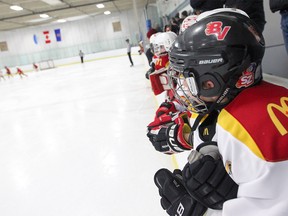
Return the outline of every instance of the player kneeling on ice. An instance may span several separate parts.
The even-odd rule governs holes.
[[[207,211],[207,215],[238,216],[253,216],[257,215],[274,216],[283,216],[288,215],[288,126],[288,89],[262,80],[261,62],[264,54],[265,44],[263,37],[255,25],[243,11],[228,9],[219,9],[203,13],[197,18],[197,22],[177,37],[170,51],[170,68],[168,75],[173,81],[177,83],[175,92],[179,99],[192,112],[196,113],[198,117],[190,119],[190,123],[194,131],[193,142],[193,148],[184,169],[171,172],[166,169],[160,169],[154,176],[155,183],[159,190],[161,198],[161,204],[170,216],[203,216]],[[215,121],[214,126],[209,121]]]

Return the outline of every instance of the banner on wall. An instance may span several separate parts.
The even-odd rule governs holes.
[[[43,31],[40,35],[38,34],[33,34],[33,40],[35,45],[36,43],[36,45],[45,43],[46,44],[51,44],[54,40],[51,39],[52,35],[51,36],[50,38],[50,31],[48,30]],[[61,30],[59,29],[54,29],[55,37],[57,42],[61,42],[62,41]],[[51,34],[53,34],[52,32]]]
[[[43,31],[43,33],[45,36],[45,43],[47,44],[51,43],[51,41],[49,37],[49,31]]]
[[[60,29],[56,29],[54,30],[56,39],[57,42],[61,42],[61,33]]]
[[[34,34],[33,37],[34,42],[37,46],[38,42],[38,38],[36,34]]]
[[[148,19],[146,21],[146,28],[148,32],[150,30],[152,26],[151,21],[152,20]]]

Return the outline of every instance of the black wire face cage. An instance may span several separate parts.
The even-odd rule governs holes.
[[[167,72],[169,79],[169,84],[172,89],[173,89],[176,99],[189,111],[201,114],[202,113],[206,113],[208,110],[208,108],[204,101],[199,98],[198,95],[198,87],[193,76],[186,78],[184,76],[182,71],[176,69],[171,66],[170,66]]]

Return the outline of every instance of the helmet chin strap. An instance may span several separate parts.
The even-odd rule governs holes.
[[[221,109],[231,101],[231,99],[235,97],[240,91],[232,91],[234,90],[233,86],[234,87],[239,79],[239,75],[249,67],[251,63],[250,58],[250,56],[247,56],[242,62],[240,67],[236,69],[232,76],[231,77],[225,85],[224,85],[222,93],[217,99],[215,102],[211,103],[211,104],[208,108],[207,112],[199,114],[195,120],[193,125],[192,127],[192,131],[195,131],[197,128],[200,122],[203,118],[205,115],[209,115],[213,110],[219,110]],[[225,97],[228,97],[228,102],[226,103],[221,104],[221,103]],[[228,94],[232,92],[232,94]]]

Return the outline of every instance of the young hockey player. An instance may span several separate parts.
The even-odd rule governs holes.
[[[209,215],[236,216],[253,216],[257,215],[274,216],[284,216],[288,214],[288,184],[288,89],[263,81],[262,76],[261,62],[264,54],[265,44],[262,34],[247,15],[238,10],[225,11],[217,10],[203,13],[198,17],[197,22],[177,37],[170,53],[170,66],[169,75],[173,81],[177,83],[176,95],[181,91],[178,98],[188,109],[195,113],[197,117],[191,119],[190,123],[193,133],[192,141],[194,150],[192,150],[187,163],[183,170],[176,170],[172,172],[166,169],[161,169],[155,174],[154,181],[160,192],[162,206],[170,216],[203,216],[208,208],[218,210]]]
[[[157,111],[153,122],[148,125],[148,131],[147,135],[151,143],[152,143],[156,150],[166,154],[172,154],[182,152],[186,150],[190,150],[192,148],[192,144],[186,141],[189,139],[190,132],[191,130],[189,126],[188,119],[190,113],[185,110],[174,97],[174,93],[171,89],[171,84],[174,85],[173,83],[169,82],[167,76],[167,72],[169,64],[168,52],[172,44],[170,44],[171,40],[168,40],[166,47],[166,51],[163,53],[165,57],[165,61],[161,60],[160,71],[162,70],[166,72],[164,73],[153,73],[150,75],[151,79],[150,79],[155,95],[162,93],[165,88],[167,90],[167,94],[166,101],[160,105]],[[190,15],[184,19],[181,25],[180,30],[180,34],[184,32],[188,27],[196,23],[197,15]],[[166,35],[158,37],[157,34],[152,42],[152,46],[160,47],[157,43],[161,44],[166,41],[165,38]],[[171,131],[169,130],[173,130],[172,136],[166,136],[161,133]],[[172,32],[168,34],[173,35],[173,42],[174,42],[176,34]],[[158,55],[155,55],[156,60]],[[162,85],[160,78],[162,78]],[[183,139],[185,135],[187,138]],[[170,142],[165,140],[170,140]],[[161,43],[157,42],[160,41]]]
[[[5,68],[7,76],[9,77],[7,78],[13,77],[12,73],[11,72],[10,67],[9,69],[6,65],[4,68]]]
[[[147,71],[145,75],[146,79],[150,80],[149,79],[150,74],[154,72],[155,70],[155,63],[153,61],[154,54],[153,51],[153,44],[155,39],[157,35],[157,34],[161,34],[157,32],[157,33],[152,34],[149,39],[149,52],[151,55],[151,60],[149,61],[149,65],[150,67],[148,71]]]
[[[139,41],[138,46],[139,44],[139,50],[138,51],[139,55],[143,55],[141,54],[144,53],[143,41],[141,41],[143,40]]]
[[[169,96],[169,90],[171,90],[171,86],[170,88],[168,81],[167,72],[169,65],[169,59],[168,52],[172,44],[177,36],[175,33],[171,32],[162,32],[164,33],[159,33],[155,34],[155,38],[153,39],[152,37],[152,49],[154,54],[152,62],[154,63],[154,72],[149,75],[149,78],[151,83],[152,89],[155,95],[161,94],[162,92],[166,91],[168,99],[170,100],[174,99],[172,95]]]
[[[192,148],[193,144],[193,132],[191,133],[191,128],[188,123],[187,117],[191,116],[190,112],[179,113],[180,110],[182,112],[186,109],[177,102],[178,105],[176,109],[173,103],[166,103],[161,104],[159,108],[156,112],[155,120],[148,125],[148,131],[147,135],[151,143],[152,143],[156,150],[168,154],[179,153]],[[185,18],[182,23],[180,30],[180,35],[189,27],[197,22],[198,15],[192,15]],[[209,127],[214,128],[217,116],[211,115],[206,121],[205,125],[209,124]],[[235,9],[221,8],[223,9],[215,9],[214,12],[220,10],[221,12],[226,11],[235,11]],[[175,81],[169,81],[174,89],[177,85]],[[177,92],[181,94],[182,90]],[[185,97],[185,93],[181,98]],[[242,13],[246,15],[243,11]]]
[[[147,126],[148,130],[147,135],[150,141],[153,145],[156,150],[166,154],[171,154],[184,151],[182,150],[190,150],[191,146],[180,136],[178,138],[182,141],[178,142],[176,139],[177,144],[173,145],[170,145],[165,142],[163,142],[162,137],[167,138],[162,136],[162,131],[166,131],[167,127],[172,130],[177,131],[175,130],[184,131],[189,134],[190,127],[186,126],[188,120],[189,112],[188,114],[180,103],[176,100],[174,96],[174,92],[168,79],[167,72],[169,65],[169,57],[168,52],[175,39],[177,36],[174,32],[170,31],[170,32],[157,33],[152,40],[152,49],[154,54],[153,58],[154,66],[155,71],[150,74],[149,77],[154,94],[158,95],[165,92],[165,102],[163,102],[157,110],[153,121]],[[180,128],[169,128],[173,126],[173,121],[179,121]]]
[[[22,70],[18,67],[16,67],[17,71],[16,74],[18,74],[22,80],[23,76],[27,76],[25,77],[29,76],[27,75],[22,71],[24,70]]]

